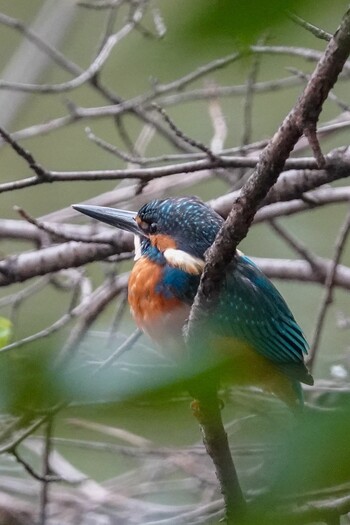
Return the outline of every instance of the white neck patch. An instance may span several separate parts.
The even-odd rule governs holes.
[[[134,235],[134,243],[135,253],[134,260],[136,261],[141,258],[141,243],[140,238],[138,235]]]
[[[205,262],[201,259],[196,257],[189,254],[184,251],[172,248],[169,248],[164,251],[164,256],[168,263],[172,266],[180,269],[188,273],[192,274],[197,275],[201,274],[204,268]]]

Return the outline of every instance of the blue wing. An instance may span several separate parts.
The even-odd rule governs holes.
[[[253,346],[256,352],[269,359],[293,379],[312,384],[313,380],[306,368],[304,362],[304,357],[309,347],[304,335],[283,298],[271,282],[249,258],[243,255],[237,255],[236,264],[227,273],[225,287],[218,308],[218,313],[214,329],[224,334],[244,341]]]

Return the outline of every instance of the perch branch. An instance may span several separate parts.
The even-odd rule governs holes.
[[[281,172],[289,155],[300,137],[305,130],[316,130],[316,126],[324,101],[337,79],[350,53],[350,8],[345,14],[340,26],[326,48],[301,96],[261,155],[255,171],[243,187],[214,243],[207,252],[206,263],[201,279],[200,285],[192,307],[186,332],[186,341],[190,349],[195,346],[196,341],[219,295],[227,266],[232,262],[237,245],[247,234],[259,205],[267,195]],[[225,501],[225,508],[228,519],[236,516],[241,506],[233,503],[232,485],[227,481],[226,471],[228,465],[216,460],[216,455],[211,453]],[[193,392],[200,402],[201,412],[206,414],[205,434],[211,435],[218,427],[219,408],[217,404],[213,413],[211,404],[199,390]],[[235,486],[237,502],[241,503],[242,493],[239,484]],[[223,445],[224,433],[220,433],[220,439],[213,443],[214,449]],[[322,160],[315,145],[316,135],[312,137],[312,144],[316,152],[318,163]],[[233,462],[231,468],[231,477],[237,479]],[[226,496],[230,492],[230,499]]]

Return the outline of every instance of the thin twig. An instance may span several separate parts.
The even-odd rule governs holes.
[[[107,142],[94,134],[88,126],[85,131],[89,140],[93,142],[104,150],[114,155],[127,162],[132,162],[132,163],[141,165],[145,164],[144,159],[140,159],[121,150],[115,146]],[[128,142],[130,145],[129,141]]]
[[[142,334],[141,330],[137,329],[104,361],[95,369],[94,374],[99,372],[107,367],[111,365],[122,355],[130,349],[141,336]]]
[[[114,8],[119,6],[126,2],[126,0],[94,0],[89,2],[81,0],[76,3],[80,7],[97,10],[102,9],[102,10]]]
[[[332,38],[332,34],[329,33],[306,21],[300,17],[293,13],[288,13],[289,16],[294,22],[308,31],[318,38],[329,42]]]
[[[50,224],[39,221],[41,220],[36,219],[23,209],[17,206],[13,207],[19,214],[23,218],[28,222],[36,227],[41,230],[62,240],[88,243],[107,244],[115,244],[116,240],[115,238],[113,241],[113,237],[106,237],[102,234],[90,235],[79,235],[69,234],[63,230],[58,226],[54,226]]]
[[[54,417],[50,416],[47,421],[45,427],[45,444],[43,456],[43,479],[41,483],[40,508],[39,525],[46,525],[47,521],[47,513],[49,501],[49,484],[46,478],[51,475],[50,460],[51,447],[52,447],[51,439],[53,430],[53,418]]]
[[[184,104],[196,101],[203,101],[214,98],[220,98],[243,96],[246,92],[246,84],[231,86],[232,85],[222,86],[209,83],[208,87],[194,89],[183,92],[171,94],[159,97],[158,102],[162,107],[167,107],[175,105]],[[257,82],[254,87],[254,91],[256,94],[276,91],[290,88],[291,87],[301,85],[301,80],[292,75],[281,79]]]
[[[61,67],[70,73],[78,76],[84,72],[82,68],[68,59],[55,48],[51,46],[35,32],[34,32],[21,21],[0,13],[0,22],[18,31],[31,42],[36,45],[39,49],[45,53]],[[167,140],[179,150],[186,151],[186,145],[177,139],[173,133],[169,132],[168,128],[158,121],[139,106],[130,109],[135,115],[143,121],[149,123]],[[75,115],[69,115],[41,125],[36,125],[15,134],[17,139],[33,136],[49,132],[72,123],[78,119]],[[113,104],[119,104],[123,103],[123,99],[104,86],[96,76],[92,76],[88,81],[91,87],[99,92],[106,99]]]
[[[0,353],[6,353],[16,348],[21,348],[21,347],[38,340],[49,337],[53,334],[63,329],[71,320],[80,316],[86,307],[90,300],[94,300],[94,297],[99,294],[100,289],[98,288],[89,296],[84,298],[78,305],[71,309],[66,313],[49,326],[35,333],[4,346],[0,349]]]
[[[310,350],[309,366],[311,370],[314,364],[321,337],[322,332],[324,325],[327,311],[333,299],[333,292],[335,284],[335,278],[340,260],[343,253],[350,230],[350,209],[340,230],[335,244],[334,255],[331,267],[329,269],[325,283],[325,291],[316,320],[315,329]]]
[[[119,5],[113,5],[108,11],[106,16],[105,27],[100,38],[100,42],[97,47],[98,51],[97,52],[97,57],[105,45],[108,39],[113,32],[113,28],[114,28],[118,12]],[[99,70],[95,75],[94,80],[99,76],[100,72]]]
[[[109,277],[106,281],[95,293],[94,301],[89,302],[85,304],[84,309],[79,318],[79,321],[71,332],[56,360],[55,366],[58,371],[65,368],[67,364],[77,353],[87,331],[107,304],[126,288],[128,280],[128,276],[124,274],[113,279]]]
[[[317,274],[320,270],[317,257],[302,243],[276,221],[273,219],[269,221],[270,226],[274,229],[277,234],[287,242],[289,246],[306,260]]]
[[[215,162],[216,156],[211,150],[211,149],[201,142],[192,138],[188,136],[181,130],[178,127],[165,111],[162,107],[155,103],[151,106],[154,107],[162,116],[167,123],[177,136],[181,138],[193,147],[202,151],[208,156],[211,161]]]
[[[258,161],[258,157],[222,157],[215,157],[215,160],[205,159],[196,161],[165,166],[160,166],[149,168],[139,168],[108,170],[72,171],[57,171],[43,170],[43,174],[41,178],[33,177],[12,182],[0,184],[0,193],[21,189],[43,183],[62,182],[85,181],[93,181],[135,179],[145,182],[156,179],[182,173],[192,173],[204,170],[210,170],[218,168],[237,168],[241,167],[250,168],[256,168]],[[285,161],[285,170],[296,169],[304,169],[321,170],[324,166],[313,158],[309,158],[305,157],[300,159],[289,159]],[[349,161],[345,157],[343,160],[339,159],[338,164],[345,169],[349,169]]]
[[[312,122],[304,123],[304,134],[307,139],[320,169],[326,166],[326,160],[322,152],[320,144],[318,139],[316,127],[316,123]]]
[[[0,308],[2,308],[11,305],[19,305],[23,301],[37,293],[38,293],[44,288],[45,288],[49,281],[49,276],[45,275],[21,290],[10,295],[6,295],[0,299]]]
[[[73,79],[63,83],[50,85],[30,84],[19,84],[3,81],[0,82],[0,87],[10,89],[14,91],[34,92],[43,94],[68,92],[69,91],[77,88],[84,84],[94,77],[101,69],[115,46],[130,33],[137,23],[141,15],[141,11],[137,11],[134,16],[135,19],[124,25],[120,31],[108,37],[100,52],[88,68]]]
[[[106,343],[106,347],[110,348],[111,344],[112,344],[115,337],[115,334],[120,324],[125,313],[125,312],[128,302],[127,292],[119,294],[121,295],[120,302],[118,305],[116,312],[109,331],[109,335]]]
[[[223,151],[224,144],[227,137],[228,131],[227,125],[224,113],[219,100],[213,97],[213,98],[209,100],[208,109],[209,116],[212,123],[214,133],[211,139],[210,146],[211,150],[215,154],[221,154]]]
[[[253,101],[255,93],[255,87],[259,71],[259,67],[261,62],[261,57],[257,54],[253,59],[253,63],[250,71],[247,77],[246,86],[246,92],[244,100],[243,111],[243,130],[241,140],[241,145],[245,146],[251,141],[252,131],[252,115]]]
[[[16,449],[12,449],[11,453],[15,458],[18,463],[21,464],[29,475],[38,481],[45,483],[59,482],[64,480],[59,476],[51,474],[41,475],[35,472],[35,471],[19,454]]]
[[[336,95],[335,95],[334,91],[330,91],[328,96],[329,100],[331,100],[335,102],[339,108],[343,111],[349,111],[349,105],[343,101],[339,99],[340,98]],[[290,71],[301,79],[306,83],[309,79],[309,75],[303,72],[298,69],[292,67],[288,67],[287,70]],[[318,130],[318,135],[320,134],[320,130]]]
[[[8,143],[17,154],[24,159],[30,168],[32,169],[39,179],[45,179],[47,173],[45,169],[35,160],[31,153],[30,153],[21,146],[20,146],[18,142],[12,138],[10,134],[7,131],[0,127],[0,134],[4,141]]]
[[[261,60],[261,56],[255,55],[253,58],[253,63],[251,69],[248,74],[246,84],[246,90],[244,99],[243,104],[243,128],[241,140],[241,147],[247,146],[251,140],[252,130],[252,115],[253,103],[255,92],[255,86],[259,71],[259,68]],[[241,168],[238,173],[238,179],[240,185],[241,183],[246,171],[245,169]]]

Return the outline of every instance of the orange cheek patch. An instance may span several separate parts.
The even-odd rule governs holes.
[[[176,248],[176,244],[175,242],[170,236],[162,234],[157,234],[159,235],[150,235],[150,239],[153,246],[157,247],[159,251],[163,252],[167,249],[172,248]]]

